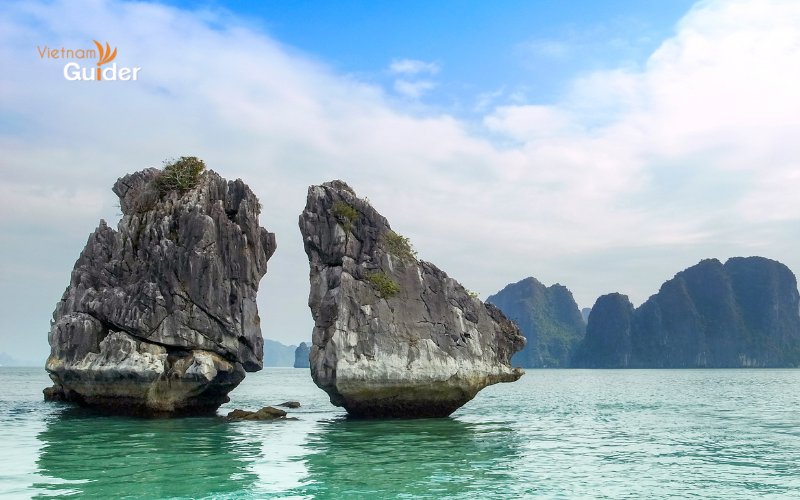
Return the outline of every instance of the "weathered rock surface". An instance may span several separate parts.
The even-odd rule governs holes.
[[[309,368],[310,366],[309,358],[310,352],[310,347],[304,342],[299,345],[295,351],[295,360],[293,364],[294,368]]]
[[[611,368],[671,368],[696,367],[719,368],[750,367],[800,367],[800,299],[794,274],[780,262],[760,257],[730,258],[724,265],[715,259],[708,259],[679,273],[672,279],[664,283],[659,292],[635,310],[627,297],[619,294],[611,294],[600,297],[591,311],[585,339],[574,359],[575,366]]]
[[[470,400],[483,388],[494,383],[515,381],[524,373],[522,369],[513,369],[509,363],[511,356],[523,348],[525,340],[514,323],[492,304],[485,304],[469,294],[465,288],[429,262],[417,261],[407,242],[393,232],[386,219],[341,180],[309,188],[306,207],[299,220],[310,265],[310,306],[315,323],[310,356],[312,378],[318,386],[328,393],[333,404],[344,407],[351,415],[359,417],[435,417],[448,415]]]
[[[48,392],[50,399],[61,399],[123,411],[151,413],[209,412],[228,400],[227,393],[241,383],[246,371],[256,371],[262,368],[263,343],[255,298],[260,280],[267,271],[267,261],[276,249],[274,234],[259,226],[260,205],[254,194],[241,180],[227,181],[211,170],[202,174],[197,185],[183,194],[177,191],[159,192],[156,181],[162,171],[152,168],[121,177],[112,188],[119,197],[123,216],[115,232],[102,220],[75,264],[70,283],[55,310],[49,337],[52,352],[45,366],[55,384]]]
[[[570,366],[570,361],[585,334],[585,323],[569,289],[559,284],[547,287],[533,277],[529,277],[519,282],[508,285],[496,294],[488,297],[487,301],[497,306],[505,315],[516,323],[527,341],[524,349],[513,356],[511,362],[524,368],[564,368]]]

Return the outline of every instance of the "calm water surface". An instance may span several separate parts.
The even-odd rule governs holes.
[[[42,369],[0,367],[0,499],[54,498],[87,499],[358,499],[693,498],[712,499],[800,498],[800,370],[530,370],[519,382],[489,387],[449,419],[362,421],[348,420],[311,381],[307,370],[273,367],[249,376],[231,395],[233,401],[219,410],[222,415],[235,407],[253,410],[292,399],[304,406],[291,412],[300,421],[272,422],[227,422],[212,418],[154,420],[100,416],[63,404],[42,402],[41,389],[50,384]]]

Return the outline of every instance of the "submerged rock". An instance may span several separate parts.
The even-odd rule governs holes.
[[[295,401],[288,401],[277,405],[280,406],[295,409],[300,407],[301,406],[299,402]]]
[[[285,419],[287,412],[273,407],[263,407],[263,408],[255,412],[238,409],[229,412],[226,418],[231,419],[254,420],[266,420]]]
[[[296,348],[295,353],[295,360],[293,364],[294,368],[309,368],[310,366],[309,358],[310,352],[310,348],[304,341]]]
[[[164,188],[164,171],[152,168],[121,177],[112,188],[119,197],[123,216],[115,232],[102,220],[75,264],[70,283],[55,310],[49,337],[52,352],[45,366],[55,384],[48,395],[92,406],[143,413],[210,412],[228,400],[227,393],[242,381],[246,371],[256,371],[262,368],[263,343],[256,301],[259,282],[267,270],[267,261],[276,249],[274,234],[259,226],[260,205],[254,194],[241,180],[227,181],[212,171],[197,174],[195,185],[179,189]]]
[[[525,340],[514,323],[492,304],[484,304],[432,263],[418,260],[406,239],[392,231],[386,219],[341,180],[309,188],[306,207],[299,222],[310,264],[310,306],[315,323],[310,356],[312,378],[318,386],[328,393],[333,404],[344,407],[351,415],[361,417],[434,417],[447,416],[474,397],[483,387],[499,382],[513,382],[521,377],[524,370],[511,368],[510,357],[524,347]]]

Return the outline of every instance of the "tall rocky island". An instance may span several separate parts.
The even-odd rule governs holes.
[[[312,378],[318,386],[328,393],[333,404],[344,407],[351,415],[359,417],[445,417],[474,397],[482,388],[495,383],[516,381],[524,372],[508,364],[512,355],[523,348],[525,340],[514,323],[492,304],[485,304],[473,296],[461,285],[431,263],[418,260],[407,239],[394,232],[386,219],[341,180],[309,188],[306,207],[300,217],[299,223],[310,265],[310,306],[315,323],[310,356]]]
[[[605,368],[676,368],[795,367],[800,366],[800,299],[794,274],[780,262],[760,257],[730,258],[724,265],[716,259],[708,259],[679,273],[672,279],[664,283],[659,292],[635,309],[626,296],[616,293],[600,296],[591,310],[585,338],[573,361],[574,366]]]
[[[293,366],[295,368],[310,368],[309,356],[310,354],[310,348],[304,341],[296,348],[295,353],[295,358]]]
[[[584,336],[586,325],[571,292],[564,286],[557,284],[547,287],[532,276],[519,282],[508,285],[496,294],[488,297],[487,301],[497,306],[503,313],[517,324],[527,341],[524,349],[513,356],[512,363],[526,368],[569,368],[571,359]]]
[[[256,302],[258,286],[276,246],[274,234],[259,226],[260,204],[251,190],[241,180],[227,181],[193,157],[183,157],[160,170],[152,168],[121,177],[112,188],[119,198],[123,215],[116,232],[103,221],[91,235],[72,272],[71,281],[55,310],[49,337],[51,354],[45,366],[55,385],[44,392],[47,399],[66,400],[116,411],[153,415],[212,412],[228,399],[227,394],[244,379],[245,373],[262,369],[263,342]]]

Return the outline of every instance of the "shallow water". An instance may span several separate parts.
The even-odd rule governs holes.
[[[0,498],[255,499],[275,498],[336,499],[703,498],[715,499],[800,498],[800,370],[530,370],[519,382],[489,387],[449,419],[361,421],[347,419],[311,381],[307,369],[271,368],[248,376],[219,414],[238,408],[255,409],[289,400],[301,401],[302,408],[289,411],[301,420],[280,422],[226,422],[211,417],[157,420],[99,416],[66,404],[42,402],[41,389],[50,384],[43,369],[1,367],[0,376]]]

